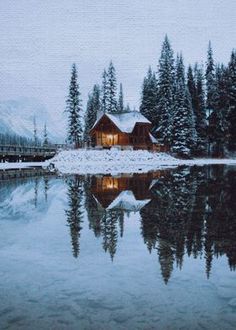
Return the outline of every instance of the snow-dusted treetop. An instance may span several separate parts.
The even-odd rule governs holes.
[[[127,133],[131,133],[135,127],[136,123],[144,123],[151,124],[151,122],[139,112],[137,111],[131,111],[131,112],[116,114],[112,114],[106,113],[99,117],[92,128],[93,129],[100,121],[104,116],[108,117],[117,127],[121,132]]]

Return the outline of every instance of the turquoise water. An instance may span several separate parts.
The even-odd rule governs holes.
[[[185,167],[139,175],[99,176],[68,176],[62,177],[46,172],[26,178],[4,178],[0,182],[0,329],[235,329],[236,319],[236,205],[236,168],[231,166],[207,166],[203,167]]]

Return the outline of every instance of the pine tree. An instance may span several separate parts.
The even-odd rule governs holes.
[[[45,122],[44,126],[43,135],[43,145],[46,146],[49,144],[48,137],[47,126]]]
[[[196,146],[195,150],[195,154],[200,155],[205,155],[207,150],[206,149],[207,138],[206,133],[207,128],[206,115],[205,99],[204,90],[204,79],[202,69],[195,65],[195,95],[194,100],[192,104],[193,106],[193,110],[195,118],[195,125],[197,136]]]
[[[233,50],[231,54],[230,63],[229,61],[228,70],[228,85],[229,105],[229,112],[227,117],[228,121],[228,147],[230,151],[236,151],[236,50]]]
[[[187,75],[187,86],[191,97],[193,109],[195,109],[196,105],[195,106],[196,98],[196,84],[194,75],[193,70],[191,64],[188,68]]]
[[[157,99],[157,81],[154,71],[153,73],[151,67],[149,67],[147,75],[144,79],[142,89],[140,112],[149,120],[156,126],[158,124],[157,121],[156,115]]]
[[[218,109],[229,109],[229,100],[228,81],[229,79],[228,68],[226,67],[222,64],[218,64],[216,67],[216,79],[215,86],[216,84],[215,101],[215,108]]]
[[[207,56],[206,71],[205,75],[206,81],[206,106],[208,125],[207,131],[208,141],[208,154],[211,154],[212,144],[215,139],[214,135],[216,130],[217,120],[217,114],[215,111],[216,84],[215,77],[215,66],[213,58],[213,53],[211,45],[211,42],[209,42]]]
[[[228,98],[226,94],[227,93],[226,89],[227,87],[226,83],[225,78],[226,71],[223,65],[217,65],[215,69],[215,84],[214,109],[209,118],[209,132],[211,133],[209,137],[212,147],[212,155],[218,157],[224,155],[225,147],[225,137],[227,134],[227,121],[226,121],[228,110]]]
[[[216,67],[213,60],[213,56],[212,52],[211,43],[209,43],[207,60],[206,75],[206,83],[207,99],[208,127],[207,131],[208,139],[208,154],[215,156],[223,156],[224,152],[224,135],[226,134],[225,130],[226,130],[224,118],[225,117],[223,108],[222,108],[220,99],[221,99],[220,93],[222,93],[221,88],[223,80],[223,72],[219,66]]]
[[[126,112],[130,112],[131,110],[129,103],[125,106],[124,111]]]
[[[34,144],[37,145],[38,143],[37,128],[36,118],[34,115],[33,122],[33,130],[34,140]]]
[[[107,92],[108,96],[107,101],[107,112],[112,113],[116,113],[118,110],[116,96],[117,91],[117,87],[116,74],[114,66],[111,60],[108,70],[107,79]]]
[[[190,150],[190,154],[193,154],[195,147],[196,149],[197,139],[197,134],[196,129],[195,118],[193,110],[191,101],[191,97],[188,89],[186,85],[185,87],[185,104],[187,115],[186,123],[188,128],[187,142],[187,146],[188,146]]]
[[[118,112],[120,113],[124,112],[124,102],[123,91],[123,87],[121,83],[120,84],[119,94],[118,101]]]
[[[66,102],[67,104],[66,110],[68,113],[68,141],[73,144],[74,144],[76,148],[82,146],[82,127],[81,114],[82,110],[79,87],[77,71],[76,64],[73,64],[69,89],[69,94]]]
[[[209,112],[213,111],[215,106],[215,67],[213,57],[213,50],[212,52],[211,42],[209,42],[208,49],[207,57],[206,70],[206,83],[207,99],[206,103],[208,111]]]
[[[101,101],[102,105],[101,105],[102,107],[102,112],[104,113],[108,112],[108,76],[106,70],[104,70],[102,77],[102,86],[101,90],[102,94],[102,103]]]
[[[101,110],[100,95],[100,89],[98,85],[94,85],[93,90],[91,94],[89,94],[88,99],[86,112],[85,117],[84,139],[84,142],[89,143],[91,143],[91,141],[89,133],[91,129],[96,121],[98,112]]]
[[[87,105],[86,109],[85,118],[85,125],[84,130],[83,141],[88,144],[90,143],[90,139],[89,132],[92,126],[91,127],[93,120],[94,112],[93,101],[92,94],[89,94],[88,97]]]
[[[157,110],[158,126],[157,130],[159,138],[167,145],[170,145],[171,141],[172,124],[173,106],[173,101],[174,79],[174,62],[173,51],[170,44],[169,40],[166,35],[162,47],[161,56],[159,61],[158,80],[158,97]]]
[[[177,57],[176,66],[176,80],[174,94],[174,106],[173,115],[172,138],[172,151],[179,156],[184,157],[189,156],[194,147],[196,138],[195,125],[192,107],[191,101],[191,97],[187,87],[185,83],[185,76],[183,60],[181,55]]]

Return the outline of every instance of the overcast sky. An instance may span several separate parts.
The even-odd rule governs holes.
[[[24,96],[35,97],[42,101],[52,112],[63,112],[70,75],[71,63],[76,62],[78,66],[79,78],[84,106],[86,105],[87,95],[94,83],[100,83],[103,68],[107,66],[111,58],[116,68],[118,81],[123,83],[125,99],[133,107],[139,104],[141,84],[149,65],[156,69],[160,52],[160,48],[165,34],[167,33],[176,52],[182,51],[186,64],[201,61],[205,62],[208,40],[212,41],[213,48],[216,61],[228,62],[231,50],[236,46],[236,0],[61,0],[0,0],[0,100]]]

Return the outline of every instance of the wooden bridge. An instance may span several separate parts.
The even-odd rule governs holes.
[[[57,145],[41,147],[42,146],[22,146],[4,145],[0,145],[0,162],[4,162],[6,161],[10,162],[29,161],[41,161],[46,160],[51,158],[55,155],[58,148],[58,146]]]

